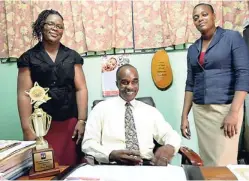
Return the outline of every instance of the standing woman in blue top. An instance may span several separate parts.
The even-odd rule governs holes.
[[[25,91],[30,89],[36,81],[42,87],[49,88],[49,95],[52,99],[41,105],[41,108],[51,116],[52,116],[52,121],[51,126],[45,138],[55,151],[55,160],[61,165],[72,165],[77,163],[79,159],[76,153],[76,144],[80,144],[80,140],[82,139],[85,127],[85,121],[87,117],[87,111],[88,93],[85,78],[82,67],[83,61],[82,57],[75,51],[67,47],[60,43],[64,30],[63,18],[59,12],[51,9],[42,11],[33,25],[33,36],[40,41],[32,48],[22,54],[17,63],[18,69],[18,107],[24,138],[24,140],[35,140],[36,136],[31,131],[29,127],[29,118],[32,113],[32,107],[30,103],[30,99],[25,93]]]
[[[204,165],[213,166],[224,166],[228,164],[237,164],[237,155],[239,138],[243,116],[243,103],[249,89],[249,58],[247,46],[239,32],[224,29],[215,26],[215,15],[212,5],[202,3],[195,6],[193,12],[193,21],[196,27],[201,32],[201,38],[196,41],[188,50],[187,58],[188,68],[184,104],[182,113],[181,128],[182,134],[185,138],[190,139],[191,135],[189,127],[188,114],[192,106],[193,109],[194,119],[197,132],[200,155],[204,162]]]

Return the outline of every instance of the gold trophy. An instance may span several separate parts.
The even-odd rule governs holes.
[[[58,165],[55,164],[54,159],[54,153],[53,149],[49,146],[47,141],[43,138],[47,133],[50,127],[51,123],[52,117],[45,112],[44,112],[42,108],[39,108],[40,105],[47,102],[47,101],[51,99],[48,95],[47,93],[49,89],[50,88],[44,88],[40,87],[38,83],[36,81],[33,87],[28,91],[25,91],[29,96],[31,100],[31,104],[35,105],[34,106],[34,110],[30,117],[29,121],[30,127],[33,133],[37,136],[36,141],[36,147],[32,152],[33,163],[33,167],[31,170],[29,175],[30,179],[31,179],[50,176],[54,175],[60,172]]]

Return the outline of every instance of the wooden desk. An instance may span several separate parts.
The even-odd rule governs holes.
[[[205,180],[237,180],[237,179],[233,173],[226,167],[200,167],[200,169]],[[48,177],[36,179],[37,180],[50,180],[55,176],[50,176],[52,177]],[[29,180],[29,177],[27,176],[23,176],[17,179],[18,180]],[[59,166],[61,172],[62,172],[69,166]]]
[[[200,167],[200,169],[205,180],[237,180],[236,176],[226,167]]]
[[[18,180],[29,180],[29,176],[27,175],[23,176],[22,176],[17,179]],[[47,177],[35,179],[36,180],[50,180],[55,176],[49,176],[51,177]],[[69,167],[67,166],[59,166],[60,170],[60,172],[62,172],[67,168]]]

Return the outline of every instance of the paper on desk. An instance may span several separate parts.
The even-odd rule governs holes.
[[[142,180],[161,181],[170,180],[187,181],[186,176],[184,171],[182,167],[169,165],[167,167],[161,166],[123,166],[103,165],[99,165],[93,166],[89,165],[85,165],[85,166],[80,167],[70,174],[65,180],[69,180],[96,181],[138,181]]]
[[[232,173],[236,176],[239,181],[248,181],[249,179],[249,165],[229,165],[227,166]]]

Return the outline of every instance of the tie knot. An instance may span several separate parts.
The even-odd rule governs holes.
[[[125,106],[127,107],[132,105],[131,104],[130,102],[126,102]]]

